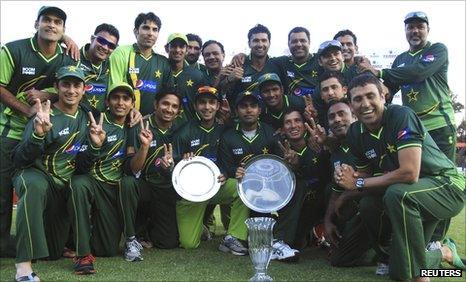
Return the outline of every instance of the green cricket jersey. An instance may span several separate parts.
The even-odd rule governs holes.
[[[198,62],[194,63],[189,65],[189,66],[200,71],[204,73],[204,72],[208,71],[207,70],[204,64],[202,64]]]
[[[324,184],[326,183],[329,177],[328,168],[328,154],[323,151],[321,153],[317,153],[312,150],[307,146],[305,146],[300,150],[296,151],[298,155],[299,161],[298,169],[293,171],[297,178],[304,180],[307,186],[313,186],[313,187]]]
[[[199,120],[193,120],[186,124],[178,131],[174,141],[174,150],[175,158],[177,161],[182,159],[183,154],[191,152],[198,156],[206,157],[218,165],[218,150],[220,138],[225,129],[223,125],[214,124],[211,128],[207,129],[201,125]]]
[[[299,65],[293,62],[292,56],[285,56],[277,57],[270,59],[279,67],[279,74],[280,78],[283,78],[282,83],[284,87],[284,93],[288,95],[302,96],[307,95],[313,95],[316,89],[319,85],[318,77],[320,68],[316,54],[310,54],[308,60],[304,63]]]
[[[398,155],[398,151],[404,148],[411,147],[418,147],[422,148],[422,152],[420,172],[420,178],[427,177],[448,177],[458,189],[464,190],[465,181],[464,176],[459,173],[452,161],[447,158],[439,149],[414,111],[407,107],[396,105],[390,105],[385,108],[383,115],[382,124],[378,132],[371,132],[359,121],[353,123],[349,129],[347,138],[349,146],[356,158],[356,168],[361,169],[370,168],[374,171],[389,172],[399,168]]]
[[[55,80],[55,71],[62,66],[79,64],[69,56],[65,54],[61,46],[57,42],[56,52],[52,57],[46,58],[40,51],[37,40],[37,33],[34,37],[11,42],[2,47],[0,54],[0,85],[4,87],[14,95],[19,100],[27,104],[25,91],[32,89],[43,90],[53,88]],[[19,113],[2,104],[0,115],[0,135],[20,141],[28,118]]]
[[[129,128],[125,125],[121,125],[114,122],[112,114],[108,112],[102,113],[104,116],[103,129],[106,133],[106,138],[99,151],[97,158],[89,158],[86,153],[86,160],[83,162],[89,162],[89,174],[99,181],[109,184],[116,184],[121,178],[123,174],[123,170],[122,166],[126,157],[126,146],[128,138],[128,134]]]
[[[351,151],[345,139],[336,149],[331,152],[330,159],[330,169],[332,177],[331,185],[331,189],[335,192],[340,193],[344,191],[344,189],[337,185],[334,180],[333,176],[335,169],[343,164],[351,165],[356,170],[356,158],[351,152]]]
[[[108,60],[103,61],[99,66],[93,65],[87,55],[88,49],[89,51],[90,44],[87,44],[81,48],[80,53],[81,62],[80,67],[83,71],[85,75],[85,97],[82,101],[84,108],[91,110],[96,109],[101,112],[105,111],[105,98],[107,91],[108,78],[109,70],[109,64]]]
[[[262,154],[280,154],[281,150],[279,149],[276,135],[275,137],[273,128],[266,124],[259,122],[255,136],[251,138],[246,137],[240,128],[239,124],[237,124],[232,128],[225,131],[220,140],[219,150],[219,154],[221,170],[230,178],[234,178],[235,176],[236,170],[240,163],[246,163],[254,156]]]
[[[13,160],[16,167],[21,168],[27,167],[33,165],[58,179],[64,181],[68,181],[75,170],[76,164],[75,159],[78,153],[89,150],[90,155],[97,156],[99,149],[88,145],[88,118],[87,114],[83,109],[79,108],[75,115],[65,114],[56,107],[52,107],[52,111],[50,116],[50,120],[53,125],[50,131],[44,137],[39,137],[34,134],[34,120],[32,119],[28,122],[21,141],[15,149]]]
[[[260,119],[261,121],[270,125],[276,130],[282,127],[283,123],[283,112],[287,107],[291,107],[296,108],[302,112],[304,112],[305,105],[304,100],[302,97],[283,95],[283,109],[279,112],[274,112],[270,109],[263,103],[263,107],[261,112]]]
[[[169,172],[162,169],[161,164],[161,159],[164,155],[164,144],[172,143],[174,131],[172,127],[164,131],[158,128],[153,115],[149,116],[149,127],[153,135],[153,139],[150,146],[144,165],[141,171],[141,178],[152,183],[158,188],[172,188],[171,176]],[[140,126],[136,126],[130,129],[128,144],[129,147],[134,147],[136,151],[140,148],[139,134],[140,130]]]
[[[397,56],[394,61],[391,69],[382,69],[381,76],[393,94],[401,90],[403,105],[407,106],[413,109],[420,118],[428,131],[455,124],[454,113],[451,95],[447,80],[448,68],[448,52],[446,46],[441,43],[432,44],[428,41],[426,45],[423,49],[413,53],[407,51]]]
[[[144,115],[151,114],[154,110],[153,103],[157,94],[161,92],[164,88],[172,87],[173,83],[170,66],[167,58],[154,52],[146,59],[139,51],[136,43],[132,45],[120,46],[111,54],[109,59],[110,67],[109,85],[113,85],[118,82],[122,81],[132,85],[135,90],[136,101],[134,106]]]

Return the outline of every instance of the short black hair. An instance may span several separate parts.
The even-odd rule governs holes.
[[[103,23],[99,25],[95,28],[94,35],[96,35],[98,33],[103,31],[108,33],[113,36],[116,37],[117,41],[118,42],[120,38],[119,32],[117,28],[111,24]]]
[[[173,87],[168,87],[163,89],[162,90],[162,91],[157,94],[155,98],[155,103],[157,103],[166,96],[169,95],[174,95],[178,98],[180,106],[181,109],[182,103],[182,98],[178,93],[177,89]]]
[[[358,46],[357,45],[357,38],[355,34],[350,30],[346,29],[345,29],[337,32],[333,38],[335,40],[337,40],[338,37],[340,37],[348,35],[352,37],[353,39],[354,45]]]
[[[248,36],[248,41],[250,41],[253,34],[264,33],[266,33],[268,36],[269,42],[271,39],[271,34],[268,28],[265,26],[261,24],[257,24],[257,25],[250,29],[247,36]]]
[[[330,101],[329,101],[328,105],[328,109],[334,105],[340,103],[346,104],[346,105],[350,106],[350,104],[349,100],[345,97],[344,97],[340,99],[334,99]]]
[[[190,41],[196,41],[199,45],[201,48],[202,44],[202,40],[198,35],[190,33],[186,34],[186,36],[189,42]]]
[[[318,79],[319,81],[319,88],[322,81],[329,80],[327,79],[333,78],[337,79],[341,86],[346,86],[345,80],[340,71],[334,71],[326,70],[320,75]]]
[[[203,44],[201,49],[201,53],[203,53],[204,49],[208,46],[212,44],[217,44],[220,48],[222,53],[225,54],[224,48],[223,44],[222,44],[219,42],[215,40],[209,40],[207,41]]]
[[[297,33],[304,32],[307,36],[309,42],[310,40],[310,34],[309,30],[303,27],[298,27],[300,26],[292,28],[288,34],[288,40],[289,42],[292,33]]]
[[[300,108],[291,106],[289,107],[285,107],[282,112],[283,114],[283,119],[282,124],[284,121],[286,116],[293,112],[298,112],[300,116],[304,123],[305,120],[304,115],[304,113]]]
[[[349,84],[348,89],[348,96],[351,101],[351,90],[356,87],[361,87],[365,86],[369,84],[374,84],[377,88],[379,92],[380,95],[384,95],[383,89],[382,86],[382,82],[373,74],[369,72],[365,72],[365,73],[359,75],[353,78]]]
[[[135,22],[135,29],[137,29],[139,28],[141,24],[145,23],[146,21],[155,22],[159,29],[160,30],[162,24],[160,18],[152,12],[148,12],[150,13],[141,13],[136,17]]]

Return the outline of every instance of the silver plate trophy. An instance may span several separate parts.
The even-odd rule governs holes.
[[[197,156],[187,160],[182,160],[176,165],[172,174],[172,183],[177,193],[183,198],[192,202],[202,202],[211,199],[218,191],[221,186],[217,179],[220,174],[218,167],[210,160],[201,156]]]
[[[263,213],[268,213],[277,211],[286,206],[293,196],[296,182],[294,174],[280,157],[266,154],[257,156],[251,159],[245,167],[245,173],[242,181],[238,183],[238,194],[246,206],[255,211]],[[248,235],[249,253],[255,269],[255,274],[249,281],[273,281],[272,277],[267,274],[267,269],[272,253],[273,227],[276,221],[268,217],[257,217],[253,218],[248,218],[245,222],[248,228]]]

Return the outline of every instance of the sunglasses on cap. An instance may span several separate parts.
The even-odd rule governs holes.
[[[411,12],[407,14],[405,18],[410,18],[414,17],[423,18],[427,18],[427,16],[424,12],[418,11],[414,12]]]
[[[217,89],[213,87],[209,86],[203,86],[198,89],[198,94],[211,94],[217,96]]]
[[[116,49],[117,45],[117,44],[114,43],[109,41],[108,40],[101,36],[95,35],[93,35],[92,38],[97,40],[97,42],[101,45],[106,46],[110,49],[112,50]]]

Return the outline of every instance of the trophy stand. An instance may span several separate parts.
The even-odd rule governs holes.
[[[248,236],[249,254],[256,272],[253,277],[250,278],[250,281],[273,281],[272,277],[267,274],[267,268],[271,258],[272,252],[273,227],[276,222],[273,218],[265,217],[255,217],[253,218],[249,218],[244,222],[247,226],[249,234]]]

